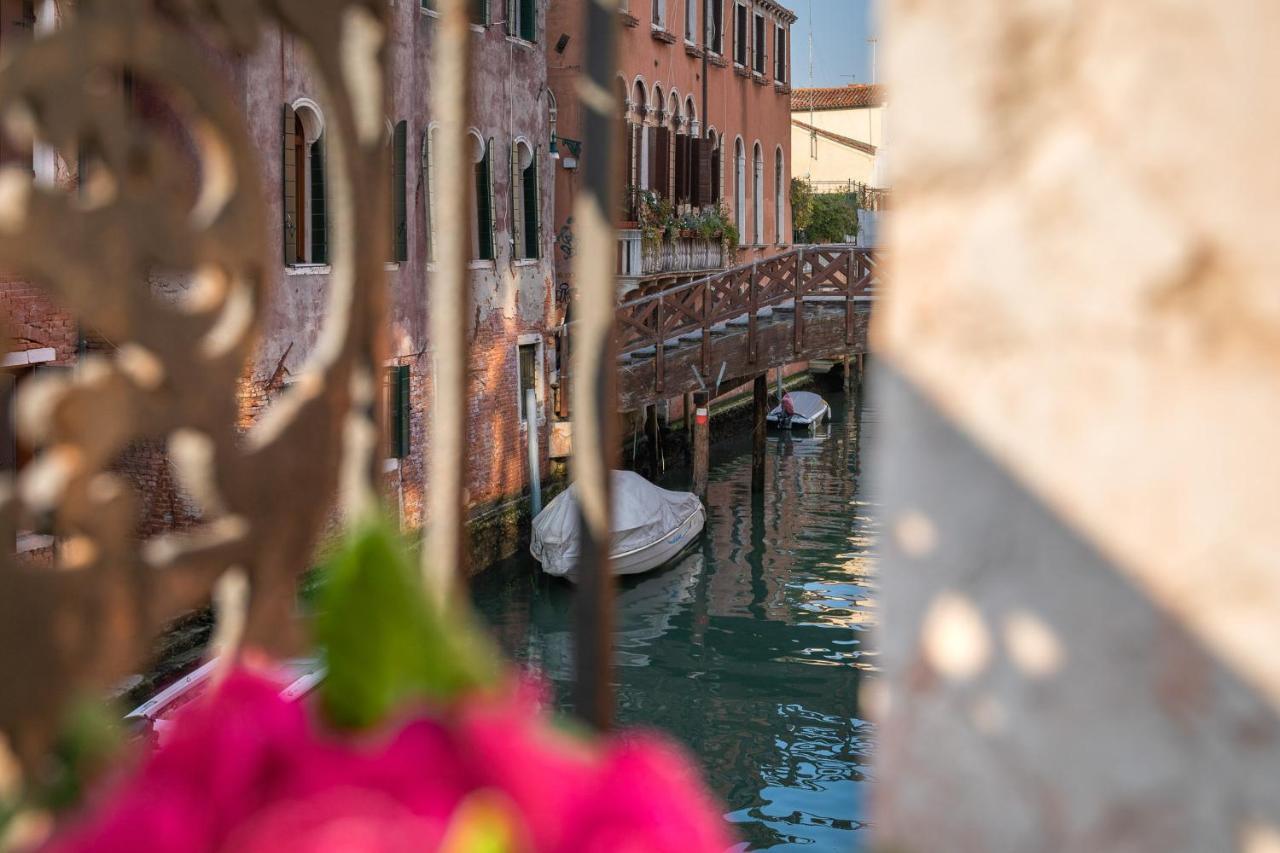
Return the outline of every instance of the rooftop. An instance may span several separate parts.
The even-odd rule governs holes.
[[[842,87],[812,88],[797,88],[792,91],[791,108],[793,112],[812,110],[837,110],[879,107],[884,105],[886,99],[885,86],[876,84],[850,84]]]

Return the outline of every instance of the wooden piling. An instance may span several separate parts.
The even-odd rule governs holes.
[[[645,409],[644,433],[646,438],[646,464],[648,468],[650,478],[655,479],[661,472],[661,431],[659,425],[657,413],[657,404],[649,404]]]
[[[765,472],[766,439],[768,403],[768,381],[767,374],[761,373],[755,377],[753,385],[753,421],[752,492],[762,492],[764,488]]]
[[[708,478],[709,460],[709,393],[700,391],[694,393],[693,462],[693,482],[692,491],[700,497],[705,498]]]

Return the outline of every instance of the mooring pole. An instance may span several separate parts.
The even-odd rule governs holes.
[[[700,497],[705,498],[708,478],[709,460],[709,395],[706,391],[694,392],[693,463],[693,482],[692,491]]]
[[[530,388],[526,390],[525,410],[527,434],[531,503],[532,516],[537,516],[541,511],[542,507],[540,474],[539,445],[537,409],[537,397],[535,389]]]
[[[753,436],[752,481],[753,492],[762,492],[764,488],[766,448],[767,444],[766,440],[768,401],[768,383],[767,374],[762,373],[755,377],[753,385]]]
[[[644,428],[647,446],[647,457],[651,478],[656,478],[660,470],[660,460],[661,454],[660,449],[661,433],[657,413],[657,403],[645,406],[645,424]]]

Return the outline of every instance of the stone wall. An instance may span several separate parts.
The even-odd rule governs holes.
[[[894,122],[895,210],[888,231],[892,268],[872,333],[882,357],[872,386],[883,422],[875,467],[884,516],[882,637],[884,674],[868,701],[882,723],[874,819],[879,840],[891,849],[921,851],[1280,850],[1280,571],[1280,458],[1273,439],[1280,411],[1280,247],[1273,234],[1280,182],[1272,130],[1280,129],[1280,101],[1271,90],[1280,70],[1280,7],[1272,3],[892,0],[886,14]]]

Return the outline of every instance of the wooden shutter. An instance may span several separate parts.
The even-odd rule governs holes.
[[[540,151],[534,150],[530,165],[525,170],[522,185],[523,192],[524,232],[525,248],[524,257],[529,258],[539,258],[541,245],[540,226]]]
[[[694,204],[698,206],[706,206],[712,202],[711,185],[711,165],[710,156],[711,150],[710,139],[697,139],[695,143],[694,153],[695,165],[695,197]]]
[[[747,37],[748,33],[746,7],[735,4],[735,62],[746,67],[748,63]]]
[[[655,175],[656,185],[655,189],[659,196],[667,199],[671,199],[670,180],[671,136],[669,128],[657,127],[655,135],[656,150]]]
[[[536,13],[537,5],[535,0],[518,0],[520,11],[520,38],[530,42],[536,42]]]
[[[480,259],[491,260],[495,259],[494,244],[494,210],[492,189],[493,185],[492,138],[486,143],[482,161],[476,167],[476,187],[478,243]]]
[[[328,262],[327,241],[327,218],[325,184],[325,159],[322,139],[317,139],[311,146],[310,154],[311,162],[311,189],[310,205],[311,227],[311,262],[321,264]]]
[[[722,161],[723,141],[721,138],[712,149],[709,156],[710,164],[710,191],[709,202],[718,205],[722,197]]]
[[[685,146],[688,137],[678,133],[675,137],[674,178],[674,199],[676,204],[684,203],[685,198],[686,158],[687,150]]]
[[[283,108],[282,153],[282,231],[284,263],[294,264],[298,263],[297,250],[297,229],[303,225],[295,220],[298,190],[296,177],[297,173],[296,152],[296,119],[294,109],[286,103]]]
[[[406,192],[407,122],[402,120],[395,126],[393,134],[392,170],[393,232],[393,261],[404,262],[408,260],[407,237],[407,196]]]
[[[524,249],[522,228],[523,220],[523,193],[521,189],[522,173],[519,167],[519,150],[517,142],[513,142],[510,147],[509,178],[509,198],[511,215],[510,230],[511,249],[513,258],[522,258]]]
[[[386,388],[387,410],[386,414],[387,436],[387,457],[403,459],[409,455],[410,447],[410,403],[411,391],[410,378],[411,374],[409,365],[395,365],[388,368],[386,374]]]

